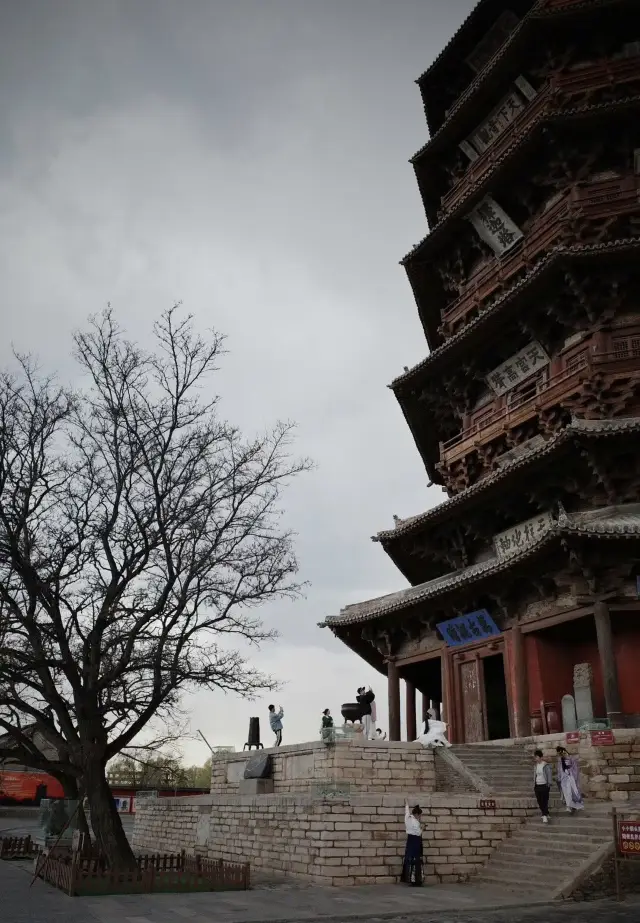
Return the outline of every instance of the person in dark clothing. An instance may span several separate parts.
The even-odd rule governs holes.
[[[370,740],[375,739],[375,727],[372,715],[375,695],[370,687],[367,691],[366,687],[360,687],[358,690],[357,700],[361,707],[364,738]]]
[[[417,805],[411,810],[407,802],[405,809],[405,828],[407,836],[402,873],[400,878],[401,882],[415,886],[422,886],[422,857],[423,851],[422,830],[420,821],[423,810]]]
[[[326,743],[334,742],[333,741],[335,737],[334,732],[334,722],[329,709],[325,709],[322,714],[321,738]]]

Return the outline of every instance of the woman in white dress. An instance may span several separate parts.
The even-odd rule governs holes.
[[[417,738],[417,742],[426,747],[436,747],[440,746],[449,747],[451,746],[446,736],[447,724],[433,717],[433,712],[429,710],[427,719],[425,723],[425,733]]]

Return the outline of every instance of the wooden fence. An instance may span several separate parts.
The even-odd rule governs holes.
[[[228,890],[246,890],[250,888],[250,864],[237,865],[182,853],[174,854],[137,856],[135,869],[127,870],[107,869],[104,859],[93,856],[53,857],[43,862],[38,875],[54,886],[70,895],[89,895],[127,893],[180,892]]]
[[[0,838],[0,859],[5,860],[31,858],[40,851],[39,847],[33,842],[30,836],[24,837],[8,837]]]

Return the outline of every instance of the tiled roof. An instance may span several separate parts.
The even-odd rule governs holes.
[[[419,585],[377,598],[348,606],[337,616],[329,617],[320,623],[320,627],[335,627],[368,621],[406,609],[419,602],[436,597],[449,590],[510,569],[515,565],[531,557],[561,535],[573,533],[606,537],[640,537],[640,503],[560,516],[553,526],[546,531],[537,542],[531,544],[518,553],[502,559],[496,557],[467,567]]]
[[[569,246],[560,244],[548,251],[535,266],[486,307],[472,320],[433,351],[423,360],[393,380],[388,387],[394,390],[431,365],[437,363],[444,355],[461,341],[468,337],[492,315],[501,309],[503,305],[514,298],[533,281],[562,259],[568,257],[572,259],[588,258],[598,253],[621,251],[640,247],[640,239],[626,238],[593,245],[578,244]]]
[[[525,28],[535,9],[535,3],[534,8],[525,14],[499,49],[455,101],[447,113],[445,121],[432,136],[437,137],[442,130],[474,94],[481,83],[485,80],[487,75],[502,61],[514,44],[514,38],[519,36]],[[415,81],[420,87],[429,78],[441,63],[452,47],[458,40],[461,33],[468,25],[483,4],[483,0],[477,5],[427,70]]]
[[[575,418],[558,434],[549,439],[543,446],[534,448],[506,464],[499,470],[442,503],[420,514],[399,521],[395,529],[383,530],[373,537],[374,541],[392,541],[408,534],[429,521],[444,518],[455,508],[465,504],[469,499],[483,492],[490,486],[510,476],[514,471],[525,467],[533,461],[552,453],[559,446],[580,435],[588,435],[596,437],[621,434],[629,432],[640,432],[640,417],[607,420],[586,420]]]
[[[469,25],[477,15],[479,10],[488,3],[488,0],[479,0],[453,35],[428,68],[423,73],[416,82],[420,82],[431,74],[441,63],[457,41],[460,35]]]

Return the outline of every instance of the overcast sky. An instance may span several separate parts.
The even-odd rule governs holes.
[[[386,728],[386,681],[315,624],[346,604],[401,588],[406,582],[369,536],[392,525],[392,515],[409,516],[444,499],[440,489],[426,490],[427,477],[395,399],[386,386],[403,368],[424,358],[426,347],[408,282],[398,261],[427,230],[409,158],[428,138],[416,80],[471,9],[474,0],[18,0],[4,0],[0,16],[0,275],[3,291],[2,361],[13,346],[37,352],[46,367],[71,377],[70,332],[109,301],[129,333],[143,341],[160,311],[181,299],[203,329],[212,326],[227,334],[229,353],[215,383],[225,416],[252,433],[280,418],[299,422],[298,450],[318,465],[286,495],[287,521],[297,532],[301,577],[311,583],[306,599],[271,608],[264,615],[282,636],[255,659],[285,683],[275,698],[285,707],[285,743],[315,738],[321,710],[353,699],[355,686],[371,682],[379,696],[380,723]],[[185,701],[193,722],[215,744],[243,745],[250,715],[260,714],[264,741],[270,742],[264,703],[248,703],[228,697],[197,694]],[[184,747],[189,760],[204,760],[207,748],[193,741]]]

